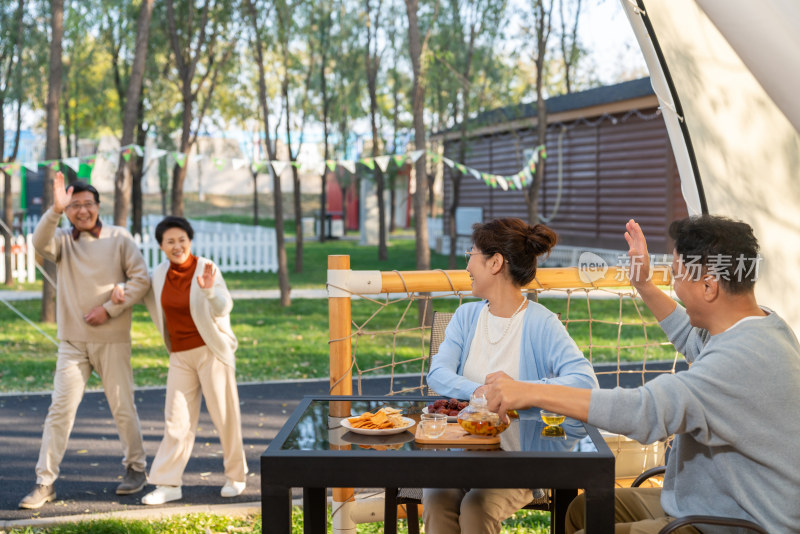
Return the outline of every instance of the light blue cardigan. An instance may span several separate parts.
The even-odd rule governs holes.
[[[599,387],[592,365],[583,355],[556,315],[541,305],[531,301],[524,313],[519,375],[521,381],[556,384],[590,389]],[[433,359],[427,378],[428,385],[440,395],[468,400],[474,390],[482,385],[467,379],[462,375],[480,313],[486,301],[464,303],[455,312],[445,331],[445,339]]]

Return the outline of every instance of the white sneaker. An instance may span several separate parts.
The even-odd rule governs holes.
[[[238,496],[245,490],[246,486],[246,482],[238,482],[227,479],[225,485],[221,488],[220,496],[229,498]]]
[[[159,505],[168,502],[182,499],[182,491],[181,486],[157,486],[155,490],[149,493],[142,498],[142,503],[148,505]]]

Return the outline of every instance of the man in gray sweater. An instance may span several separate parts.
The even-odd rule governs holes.
[[[630,488],[615,490],[617,532],[657,532],[677,516],[704,515],[731,517],[754,521],[770,532],[794,532],[800,528],[800,428],[800,344],[789,326],[773,311],[758,305],[753,291],[759,263],[758,244],[749,225],[720,217],[704,215],[673,222],[669,231],[676,244],[673,256],[674,290],[684,309],[649,280],[649,258],[645,238],[639,225],[632,220],[627,223],[625,236],[629,246],[631,281],[672,342],[691,364],[688,371],[662,376],[636,389],[589,390],[518,382],[498,376],[487,376],[489,407],[499,413],[536,406],[570,416],[646,443],[676,435],[667,464],[663,488]],[[582,495],[571,504],[567,520],[567,533],[584,529]]]
[[[131,236],[123,227],[103,226],[99,218],[99,194],[95,188],[80,181],[65,189],[63,173],[58,172],[53,184],[54,204],[44,214],[33,235],[33,244],[37,252],[57,264],[57,323],[59,343],[51,404],[44,425],[42,443],[36,468],[36,486],[19,503],[20,508],[35,509],[56,498],[54,485],[86,383],[93,369],[100,376],[109,406],[116,423],[124,454],[123,461],[126,473],[116,490],[117,495],[139,492],[146,483],[143,439],[134,400],[131,362],[131,308],[149,289],[149,277],[144,260]],[[125,282],[127,299],[118,305],[111,301],[112,288],[119,282]],[[57,227],[63,212],[73,225],[68,231]]]

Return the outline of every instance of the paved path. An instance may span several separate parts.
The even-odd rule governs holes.
[[[247,488],[241,496],[231,499],[220,498],[219,491],[224,482],[221,449],[216,432],[204,406],[201,413],[194,450],[184,475],[183,500],[156,507],[141,505],[141,497],[154,487],[149,485],[140,494],[118,497],[114,492],[124,471],[121,465],[121,450],[115,426],[104,395],[101,391],[86,392],[80,406],[56,486],[57,500],[37,510],[18,510],[18,502],[32,487],[35,481],[35,466],[41,441],[42,427],[50,401],[50,393],[0,395],[0,517],[0,530],[30,519],[126,511],[149,513],[166,508],[183,508],[189,505],[214,506],[253,503],[260,507],[260,456],[304,395],[329,393],[329,379],[318,380],[282,381],[239,385],[245,453],[250,471]],[[157,449],[163,433],[164,388],[143,388],[136,390],[135,398],[144,436],[148,465]],[[362,381],[365,394],[384,394],[389,391],[388,378],[377,378]]]

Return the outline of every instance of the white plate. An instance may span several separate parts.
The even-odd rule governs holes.
[[[389,435],[402,433],[415,425],[415,420],[408,418],[402,417],[403,425],[404,426],[384,429],[375,429],[357,428],[352,426],[347,418],[343,419],[341,423],[342,426],[352,432],[359,434],[377,436]]]
[[[447,422],[457,422],[457,416],[452,416],[448,415],[447,418]],[[422,409],[422,413],[425,414],[429,413],[428,411],[428,407],[426,406]]]

